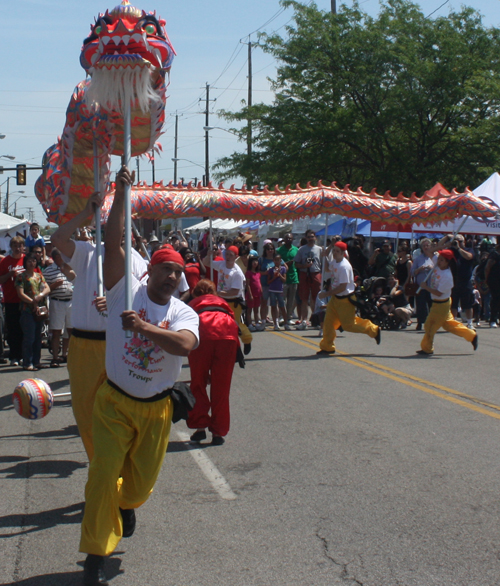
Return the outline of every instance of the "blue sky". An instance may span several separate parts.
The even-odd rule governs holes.
[[[284,25],[291,19],[291,12],[281,10],[278,0],[185,0],[174,2],[138,0],[132,4],[148,11],[154,10],[167,21],[167,30],[177,54],[172,67],[164,135],[160,139],[163,149],[162,157],[156,161],[156,179],[173,180],[174,112],[182,114],[179,119],[179,158],[188,159],[199,166],[180,160],[177,174],[187,180],[202,177],[204,162],[204,106],[205,84],[210,83],[212,96],[210,125],[228,128],[227,123],[216,116],[219,109],[236,110],[247,94],[247,47],[239,41],[247,41],[251,32],[253,41],[257,40],[255,30],[284,31]],[[2,166],[13,166],[16,162],[39,165],[44,152],[62,132],[66,110],[73,88],[86,76],[79,64],[80,47],[98,13],[114,7],[121,0],[18,0],[10,3],[2,0],[4,19],[0,41],[0,131],[7,137],[0,141],[0,153],[15,156],[15,161],[0,160]],[[274,75],[275,67],[272,58],[257,48],[253,51],[254,90],[253,103],[272,100],[267,77]],[[210,158],[212,164],[217,158],[246,147],[225,131],[215,129],[210,134]],[[33,207],[37,221],[44,222],[42,210],[34,195],[33,188],[39,171],[28,172],[28,186],[19,187],[11,180],[11,192],[24,190],[26,197],[17,201],[18,209],[27,213],[27,207]],[[464,3],[480,11],[487,26],[498,26],[500,22],[500,0],[470,0]],[[446,15],[451,8],[458,10],[463,3],[451,0],[442,6],[444,0],[423,0],[419,3],[426,15],[438,9],[435,15]],[[361,1],[361,8],[374,16],[379,10],[379,0]],[[141,179],[151,182],[150,164],[141,160]],[[316,0],[318,8],[330,10],[330,0]],[[17,193],[10,197],[11,204],[22,195]],[[3,201],[6,184],[0,187]],[[9,174],[5,173],[0,176],[1,184]],[[114,169],[118,164],[118,159],[114,159]]]

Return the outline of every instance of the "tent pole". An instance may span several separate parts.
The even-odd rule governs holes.
[[[100,207],[96,207],[95,212],[96,240],[97,279],[97,296],[101,298],[104,294],[103,281],[103,264],[102,245],[101,222],[101,212]],[[99,179],[100,179],[98,151],[97,143],[94,136],[93,145],[94,167],[94,191],[100,191]]]
[[[132,310],[132,285],[131,262],[131,242],[132,238],[131,219],[131,185],[126,184],[125,187],[125,274],[125,310]],[[123,164],[129,168],[131,156],[131,102],[125,103],[124,122],[124,149]],[[126,333],[127,338],[132,337],[132,333],[129,329]]]
[[[214,277],[213,270],[213,232],[212,219],[210,216],[209,221],[209,236],[210,258],[210,267],[211,275],[212,281]]]

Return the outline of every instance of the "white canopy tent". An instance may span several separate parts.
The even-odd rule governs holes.
[[[493,235],[500,235],[500,218],[491,218],[487,220],[480,220],[468,217],[459,231],[466,234]],[[498,208],[500,214],[500,173],[494,173],[482,184],[473,191],[474,195],[486,201],[490,204]],[[414,232],[424,232],[453,233],[459,228],[465,217],[461,217],[452,222],[446,222],[437,224],[413,225]]]
[[[237,221],[233,220],[223,219],[214,219],[212,222],[212,228],[218,230],[223,230],[230,231],[236,229],[240,226],[248,222],[244,220]],[[209,228],[210,224],[210,220],[205,220],[188,228],[189,231],[204,230]]]
[[[9,251],[10,241],[14,236],[21,236],[25,238],[29,235],[30,223],[26,220],[17,218],[0,212],[0,250]]]

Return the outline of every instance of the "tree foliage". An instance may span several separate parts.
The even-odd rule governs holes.
[[[272,105],[261,104],[223,115],[230,121],[252,121],[253,155],[235,153],[217,162],[218,176],[223,179],[236,176],[252,177],[254,183],[287,185],[320,179],[372,189],[421,193],[439,181],[449,187],[475,186],[500,167],[500,38],[498,29],[484,27],[479,14],[469,7],[435,19],[425,17],[418,6],[406,0],[387,0],[376,19],[361,11],[357,3],[351,8],[344,5],[337,14],[320,11],[314,3],[307,6],[295,0],[282,0],[282,5],[294,8],[294,18],[285,35],[261,35],[264,50],[274,56],[278,63],[277,77],[272,83],[275,96]],[[240,130],[242,140],[246,140],[248,125]]]

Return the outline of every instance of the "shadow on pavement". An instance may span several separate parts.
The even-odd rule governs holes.
[[[18,514],[7,515],[0,518],[0,529],[13,528],[18,529],[18,532],[8,533],[1,533],[0,538],[9,538],[24,534],[28,534],[66,524],[77,524],[81,523],[83,516],[83,509],[84,503],[82,502],[62,508],[45,511],[37,513],[27,514],[22,513]]]
[[[8,468],[4,468],[0,470],[0,474],[5,478],[12,479],[28,479],[35,476],[57,478],[69,478],[75,470],[82,468],[86,468],[88,464],[79,462],[66,460],[51,460],[29,461],[18,463]]]
[[[82,582],[82,569],[75,572],[54,573],[35,576],[22,580],[16,580],[15,582],[3,583],[0,586],[81,586]],[[124,571],[120,569],[121,559],[112,557],[106,560],[105,572],[107,580],[111,580]],[[83,561],[77,563],[83,567]]]
[[[74,425],[69,425],[64,428],[56,430],[52,430],[41,432],[22,434],[17,434],[5,436],[0,436],[0,439],[7,439],[25,437],[35,438],[66,439],[71,439],[79,436],[78,431],[76,424],[72,424]]]
[[[167,449],[167,453],[173,453],[184,452],[198,449],[202,449],[206,447],[210,446],[210,443],[190,443],[189,441],[183,442],[185,441],[170,441]]]

